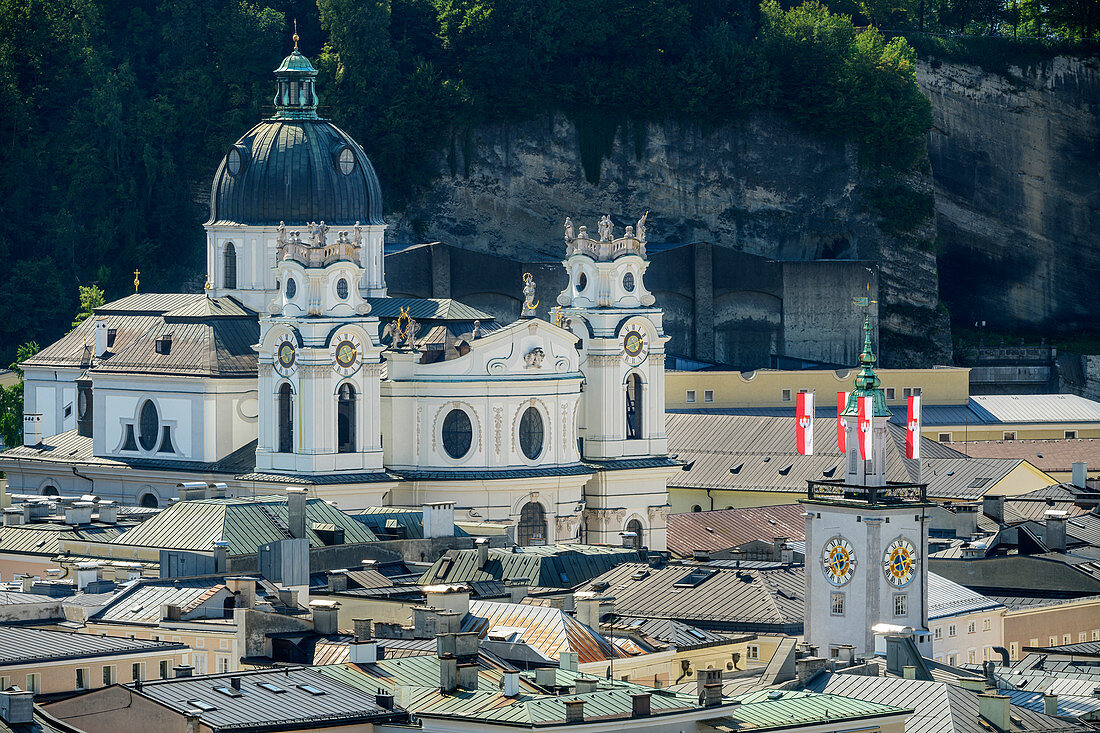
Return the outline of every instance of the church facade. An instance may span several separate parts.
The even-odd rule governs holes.
[[[567,220],[565,235],[567,285],[551,311],[531,278],[515,286],[525,291],[524,317],[507,325],[457,301],[388,297],[384,272],[382,200],[377,177],[360,145],[317,113],[316,72],[296,48],[277,69],[276,111],[231,146],[214,176],[206,244],[208,285],[205,294],[134,294],[100,307],[90,319],[25,363],[25,444],[0,455],[12,494],[82,496],[160,507],[177,497],[180,482],[205,482],[234,495],[272,494],[295,486],[346,509],[454,501],[456,519],[514,525],[519,545],[577,541],[665,548],[666,478],[679,467],[667,455],[664,421],[664,336],[661,313],[646,285],[645,217],[617,237],[609,217],[603,217],[594,236]]]

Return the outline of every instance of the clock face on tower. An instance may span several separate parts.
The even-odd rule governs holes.
[[[624,361],[632,367],[642,363],[648,357],[648,338],[644,329],[639,325],[628,324],[621,337],[621,354]]]
[[[361,355],[361,342],[355,334],[349,333],[342,333],[337,335],[334,341],[333,358],[334,362],[333,367],[335,371],[343,376],[349,376],[358,369]]]
[[[888,545],[883,555],[883,570],[886,578],[894,587],[903,587],[911,581],[915,572],[916,551],[914,545],[909,541],[903,538],[897,538]]]
[[[294,371],[296,363],[296,349],[293,339],[289,334],[282,337],[275,347],[274,360],[275,367],[278,372],[284,376],[288,376]]]
[[[842,586],[849,582],[853,575],[856,564],[856,557],[851,543],[846,539],[840,536],[836,536],[827,541],[823,547],[821,560],[823,574],[830,583],[836,586]]]

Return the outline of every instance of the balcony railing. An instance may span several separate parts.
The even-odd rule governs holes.
[[[919,483],[888,482],[885,486],[877,487],[848,484],[842,481],[819,481],[809,480],[808,485],[808,498],[813,499],[836,499],[850,501],[861,501],[873,505],[897,504],[927,501],[927,484]]]

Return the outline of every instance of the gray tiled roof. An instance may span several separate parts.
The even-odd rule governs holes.
[[[170,651],[188,648],[182,644],[136,639],[129,639],[15,626],[0,626],[0,666],[54,661],[90,657],[111,656],[150,651]]]

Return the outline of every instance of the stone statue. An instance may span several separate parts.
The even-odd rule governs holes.
[[[646,224],[648,216],[648,210],[638,221],[636,229],[636,238],[641,242],[646,242]]]
[[[340,231],[338,237],[337,244],[351,244],[349,237],[349,233],[346,231]]]
[[[471,340],[475,340],[480,337],[481,333],[480,334],[481,328],[480,320],[474,320],[473,324],[473,328],[471,334]]]
[[[635,238],[634,226],[628,225],[625,228],[624,237],[632,239]]]
[[[308,226],[310,234],[310,240],[313,247],[323,247],[329,227],[322,221],[318,224],[314,222],[310,222]]]
[[[300,244],[301,242],[301,233],[299,229],[294,231],[290,232],[290,242]]]
[[[405,346],[412,350],[416,350],[416,335],[419,329],[419,325],[416,320],[409,318],[405,331]]]
[[[587,226],[582,224],[579,228],[578,238],[583,239],[588,239]]]
[[[280,221],[276,231],[278,231],[277,240],[279,244],[284,244],[287,242],[286,235],[286,229],[284,221]]]
[[[564,237],[566,241],[570,241],[575,238],[574,225],[572,219],[568,216],[565,221],[565,233]]]
[[[397,335],[398,328],[396,320],[390,320],[384,327],[382,334],[382,338],[383,342],[389,341],[388,342],[392,348],[398,348]]]
[[[353,241],[356,246],[361,246],[362,242],[362,228],[360,223],[357,219],[353,228]]]
[[[529,273],[525,273],[523,276],[524,287],[523,288],[524,300],[520,318],[528,318],[535,317],[538,305],[538,301],[534,300],[536,288],[533,276]]]
[[[600,241],[612,241],[613,235],[613,225],[611,221],[610,216],[605,214],[600,220],[598,232]]]

